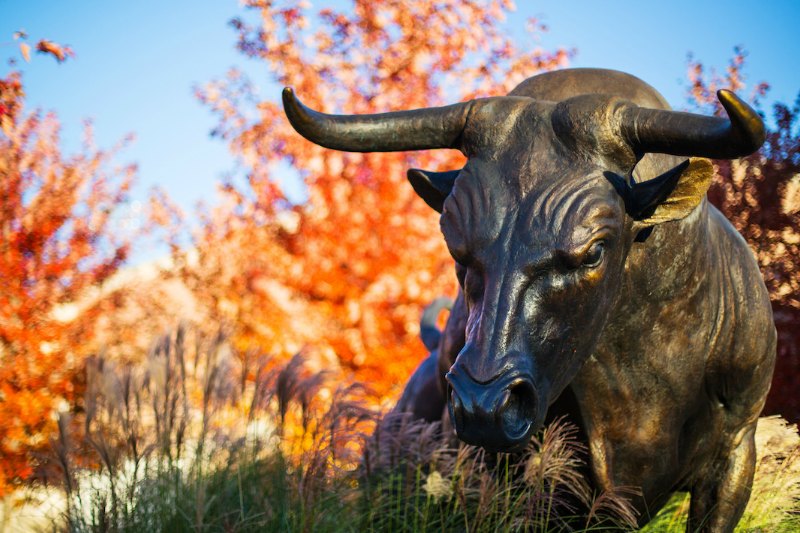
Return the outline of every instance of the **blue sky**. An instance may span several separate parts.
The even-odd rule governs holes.
[[[122,161],[138,162],[140,171],[134,199],[142,199],[150,186],[159,184],[187,211],[201,200],[213,203],[215,183],[236,166],[223,141],[208,136],[215,119],[193,96],[192,86],[222,75],[233,65],[247,72],[264,97],[279,99],[279,88],[273,85],[264,66],[235,52],[235,34],[226,22],[243,11],[235,0],[158,0],[112,1],[0,0],[0,61],[17,53],[11,42],[13,32],[24,27],[34,40],[43,37],[72,46],[78,57],[59,66],[49,57],[35,55],[32,62],[23,66],[29,106],[55,110],[62,119],[65,150],[78,146],[82,122],[86,117],[94,120],[98,145],[108,148],[130,131],[136,135],[136,142],[122,154]],[[683,0],[653,2],[626,0],[605,2],[582,0],[518,1],[518,11],[508,20],[509,30],[522,36],[524,21],[533,15],[550,27],[537,44],[549,50],[559,45],[578,49],[572,65],[613,68],[633,73],[658,88],[675,108],[685,107],[686,59],[689,52],[709,66],[725,67],[735,45],[743,45],[749,52],[747,71],[749,82],[770,81],[772,88],[770,101],[793,102],[800,90],[800,0],[781,0],[760,2]],[[311,2],[320,8],[325,2]]]

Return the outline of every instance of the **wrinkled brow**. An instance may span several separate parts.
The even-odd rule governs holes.
[[[499,238],[506,220],[514,209],[515,205],[501,184],[488,185],[474,174],[462,171],[453,190],[444,203],[444,208],[440,222],[440,226],[451,253],[455,256],[467,254],[467,248],[475,250],[488,246]]]
[[[531,244],[538,242],[541,246],[543,240],[552,240],[563,243],[569,243],[590,238],[592,234],[605,229],[611,232],[620,231],[623,213],[618,200],[604,188],[592,186],[578,180],[550,184],[540,194],[533,196],[530,206],[522,209],[526,216],[520,219],[521,225],[520,229],[527,229],[537,235],[532,235]]]

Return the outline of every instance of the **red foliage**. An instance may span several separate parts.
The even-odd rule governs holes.
[[[11,131],[20,111],[22,98],[24,97],[20,74],[16,72],[12,72],[6,78],[0,78],[0,128],[6,135],[10,135]]]
[[[92,325],[100,312],[99,302],[86,301],[79,305],[75,304],[87,289],[109,278],[126,258],[129,244],[110,235],[109,221],[115,209],[125,198],[134,170],[130,168],[106,170],[112,154],[96,150],[91,143],[91,130],[87,128],[86,146],[82,153],[65,157],[60,151],[59,125],[55,116],[35,112],[25,115],[21,78],[16,72],[0,80],[0,101],[3,105],[0,141],[0,324],[0,497],[6,492],[11,484],[30,475],[35,467],[34,454],[48,446],[49,437],[55,429],[55,412],[68,408],[76,395],[75,374],[80,367],[81,357],[90,347],[94,332]]]

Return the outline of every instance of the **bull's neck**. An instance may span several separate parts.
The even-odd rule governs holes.
[[[681,220],[657,225],[645,242],[633,244],[626,263],[623,283],[617,308],[649,304],[656,305],[681,298],[690,300],[714,275],[711,244],[707,234],[710,230],[708,203],[705,198],[688,216]]]

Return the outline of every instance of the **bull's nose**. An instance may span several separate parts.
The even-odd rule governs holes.
[[[486,384],[476,382],[463,372],[454,367],[446,376],[451,390],[449,405],[450,414],[458,436],[462,440],[470,444],[481,446],[491,451],[511,451],[523,447],[529,440],[536,427],[537,405],[537,396],[533,381],[529,376],[519,375],[496,379]]]

